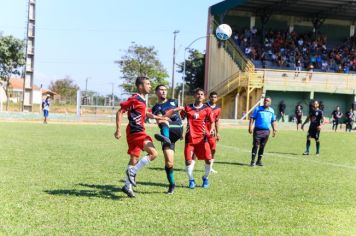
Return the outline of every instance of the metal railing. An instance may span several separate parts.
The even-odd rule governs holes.
[[[220,95],[218,96],[223,96],[235,90],[239,87],[247,87],[262,88],[264,84],[264,82],[263,73],[257,72],[237,72],[220,83],[210,90],[211,91],[215,91]]]

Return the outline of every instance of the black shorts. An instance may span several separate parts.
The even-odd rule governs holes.
[[[346,121],[345,119],[345,124],[348,126],[352,126],[353,122],[353,120],[347,119]]]
[[[169,144],[163,144],[162,142],[162,150],[163,150],[167,147],[172,150],[174,151],[175,149],[175,143],[179,140],[180,140],[183,134],[183,127],[172,127],[170,128],[169,129],[169,137],[171,142],[170,146]]]
[[[302,116],[296,116],[296,123],[298,124],[302,124]]]
[[[262,145],[263,147],[267,142],[270,134],[270,130],[262,130],[254,129],[253,136],[253,145],[256,146]]]
[[[339,122],[339,119],[334,119],[333,121],[333,125],[336,126],[338,126]]]
[[[307,136],[308,137],[314,138],[315,140],[319,140],[320,134],[320,130],[317,130],[317,128],[309,128]]]

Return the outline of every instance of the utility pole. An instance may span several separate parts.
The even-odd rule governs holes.
[[[35,34],[36,12],[36,0],[28,0],[28,14],[27,21],[26,44],[26,59],[24,75],[23,92],[23,98],[22,111],[27,112],[31,112],[33,107],[32,108],[33,102],[33,88],[34,72],[35,44]]]
[[[86,94],[87,96],[87,89],[89,77],[87,77],[86,80],[86,84],[85,88]]]
[[[172,77],[172,99],[174,98],[175,82],[175,63],[176,65],[175,61],[176,47],[175,48],[176,42],[176,35],[181,31],[176,30],[172,33],[174,34],[174,38],[173,53],[173,60]]]
[[[114,100],[115,102],[114,97],[114,83],[110,83],[112,84],[112,93],[111,97],[112,95],[111,100],[112,105],[114,108]]]

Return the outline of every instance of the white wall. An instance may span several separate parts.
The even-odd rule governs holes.
[[[33,90],[33,104],[41,104],[42,102],[42,95],[40,90]]]
[[[41,104],[42,102],[42,94],[41,90],[33,90],[33,104]],[[2,87],[0,87],[0,95],[3,103],[7,101],[7,99],[4,88]],[[13,98],[11,101],[15,103],[19,102],[18,101],[18,98]],[[22,98],[19,99],[22,100]]]

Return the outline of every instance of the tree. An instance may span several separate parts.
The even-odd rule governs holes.
[[[189,55],[187,60],[186,58],[186,76],[182,75],[185,82],[186,86],[188,90],[187,91],[188,94],[193,94],[195,89],[198,88],[203,88],[204,86],[205,63],[205,54],[202,53],[195,49],[191,49],[190,51],[189,49]],[[184,72],[184,62],[178,64],[178,72],[183,74]]]
[[[57,93],[66,99],[66,100],[75,101],[75,99],[77,91],[78,90],[80,89],[78,85],[74,84],[74,81],[68,76],[63,79],[57,80],[53,82],[52,80],[49,86],[49,89]]]
[[[5,93],[7,98],[6,106],[6,110],[8,110],[9,100],[9,86],[10,78],[15,75],[21,75],[21,69],[25,63],[25,58],[24,47],[25,45],[23,40],[17,39],[12,36],[6,36],[4,37],[0,37],[0,80],[4,82]]]
[[[135,88],[135,81],[136,77],[141,76],[146,76],[151,79],[151,83],[153,88],[159,84],[168,85],[168,81],[164,80],[169,76],[167,72],[164,68],[162,64],[157,57],[157,52],[153,46],[147,47],[132,42],[131,45],[126,52],[126,54],[121,57],[121,60],[115,62],[119,65],[122,74],[121,78],[123,79],[125,83],[121,85],[125,91],[129,92],[133,92]]]

